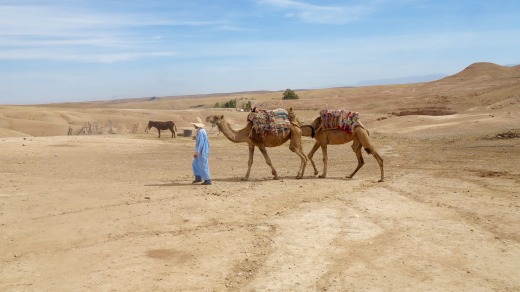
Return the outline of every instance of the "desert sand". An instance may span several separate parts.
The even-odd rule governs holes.
[[[0,291],[406,291],[519,291],[520,283],[520,67],[504,67],[488,63],[476,63],[449,77],[430,83],[296,91],[300,100],[281,101],[282,92],[259,92],[42,105],[0,106]],[[309,162],[303,179],[295,179],[300,161],[287,144],[267,150],[282,180],[274,180],[261,154],[257,150],[249,181],[241,181],[247,169],[247,144],[234,144],[214,129],[210,132],[212,186],[192,185],[191,161],[195,141],[189,136],[170,137],[169,132],[144,131],[148,120],[174,120],[180,133],[190,128],[193,118],[223,113],[236,130],[245,126],[247,113],[228,109],[214,108],[215,103],[236,99],[271,109],[292,106],[303,123],[310,122],[322,108],[342,108],[358,112],[384,162],[385,182],[379,182],[379,168],[374,158],[364,153],[365,166],[351,179],[345,178],[358,164],[349,144],[328,147],[329,165],[327,178],[316,177]],[[304,153],[312,149],[313,138],[303,137]],[[98,134],[79,132],[88,124],[97,126]],[[322,155],[320,150],[313,156],[320,169]]]

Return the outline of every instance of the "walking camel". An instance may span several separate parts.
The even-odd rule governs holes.
[[[338,145],[347,143],[353,140],[352,149],[357,156],[358,164],[356,168],[347,178],[352,178],[364,164],[364,161],[361,150],[363,147],[368,154],[372,154],[380,166],[381,176],[378,182],[383,182],[384,180],[383,160],[378,153],[372,144],[367,130],[361,125],[357,125],[353,127],[352,134],[339,129],[324,129],[321,127],[322,123],[321,117],[317,117],[310,125],[305,125],[301,126],[303,136],[315,138],[315,144],[307,156],[311,163],[314,169],[314,176],[319,173],[313,159],[313,156],[317,149],[321,147],[323,155],[323,173],[318,177],[325,178],[327,174],[327,163],[328,159],[327,150],[327,145]]]
[[[206,121],[217,125],[222,134],[234,143],[247,143],[249,150],[248,169],[242,180],[248,180],[253,162],[253,158],[255,147],[259,149],[263,155],[267,164],[270,166],[273,175],[273,179],[279,179],[278,173],[275,169],[267,152],[266,147],[276,147],[281,145],[290,140],[289,149],[297,154],[301,161],[300,167],[296,178],[300,180],[303,176],[307,161],[307,158],[303,151],[301,144],[301,140],[302,132],[300,128],[291,122],[290,127],[288,131],[278,132],[274,133],[268,132],[263,135],[255,130],[253,126],[253,122],[249,120],[246,126],[238,131],[231,128],[230,124],[225,119],[224,115],[214,115],[206,117]]]

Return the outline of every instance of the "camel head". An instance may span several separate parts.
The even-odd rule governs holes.
[[[293,109],[293,107],[288,108],[290,109],[286,109],[288,113],[289,119],[292,122],[299,127],[301,127],[303,123],[303,121],[298,118],[295,113]]]
[[[207,116],[205,120],[206,120],[206,122],[213,124],[217,124],[221,123],[224,119],[224,115],[219,116],[217,115],[210,115],[212,116]]]

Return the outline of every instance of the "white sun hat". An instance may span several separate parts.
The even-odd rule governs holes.
[[[202,122],[202,120],[198,117],[196,117],[192,123],[195,126],[201,128],[205,126]]]

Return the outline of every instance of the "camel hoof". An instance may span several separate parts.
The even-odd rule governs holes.
[[[384,182],[384,179],[380,179],[380,180],[377,181],[379,182]]]
[[[314,171],[314,174],[315,176],[319,174],[319,172],[318,171]]]
[[[242,181],[248,181],[248,178],[246,177],[241,178]]]
[[[326,178],[326,175],[320,175],[319,178]]]

